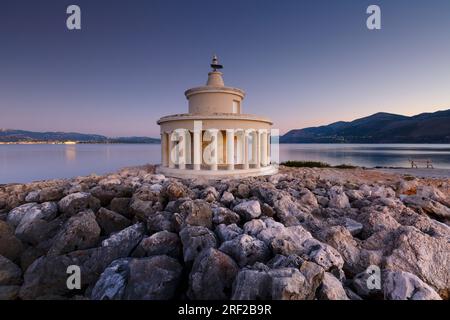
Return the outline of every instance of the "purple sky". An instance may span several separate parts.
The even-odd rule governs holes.
[[[160,136],[156,120],[161,116],[188,111],[183,92],[190,87],[202,85],[206,80],[211,54],[217,53],[224,67],[225,84],[243,89],[248,93],[243,105],[244,112],[269,116],[283,133],[290,129],[325,124],[340,120],[350,120],[381,111],[410,115],[450,108],[450,0],[419,1],[413,0],[378,1],[350,0],[269,1],[261,0],[179,0],[90,1],[84,0],[1,0],[0,8],[0,127],[40,131],[74,131],[114,136],[133,135]],[[82,31],[68,31],[65,26],[66,6],[77,3],[82,9]],[[379,4],[382,11],[382,31],[369,31],[366,27],[366,9],[369,4]]]

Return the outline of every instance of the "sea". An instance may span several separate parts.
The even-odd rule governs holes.
[[[53,144],[29,144],[25,145],[0,145],[0,184],[15,183],[24,183],[41,180],[67,178],[92,174],[104,174],[114,172],[120,168],[148,164],[159,164],[161,158],[159,144],[77,144],[73,145]],[[410,167],[410,159],[423,160],[431,160],[435,168],[450,169],[450,144],[279,144],[278,158],[280,162],[291,160],[312,161],[319,161],[328,163],[332,165],[348,164],[365,167]]]

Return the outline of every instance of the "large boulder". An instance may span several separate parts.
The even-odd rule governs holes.
[[[180,198],[186,197],[189,193],[189,192],[186,186],[180,182],[174,181],[168,181],[163,184],[163,187],[161,191],[161,196],[164,201],[171,201],[176,200]]]
[[[122,215],[110,210],[104,208],[100,208],[96,215],[96,220],[105,235],[109,235],[112,233],[122,230],[131,225],[131,221]]]
[[[92,249],[75,251],[65,255],[55,256],[43,256],[34,261],[28,268],[24,275],[24,282],[20,290],[19,297],[26,300],[35,299],[43,299],[55,296],[70,296],[76,293],[67,288],[66,282],[68,277],[67,268],[72,265],[79,266],[81,270],[81,282],[82,290],[90,286],[94,286],[101,274],[112,261],[126,257],[132,252],[127,244],[122,246],[120,242],[114,244],[110,242],[111,245]]]
[[[318,295],[321,300],[349,300],[341,282],[333,275],[331,273],[325,272],[320,289],[319,290]]]
[[[20,256],[23,251],[23,246],[20,240],[14,235],[14,229],[5,222],[0,220],[0,255],[1,255],[13,261],[17,260]]]
[[[124,229],[121,231],[112,235],[108,238],[102,241],[101,246],[104,247],[116,247],[120,246],[120,247],[127,252],[131,252],[139,243],[142,239],[145,233],[145,225],[141,223],[137,223]]]
[[[186,219],[185,220],[186,224],[194,226],[201,226],[206,227],[210,229],[212,228],[212,218],[213,214],[211,209],[209,203],[201,199],[195,200],[189,200],[183,203],[179,208],[180,212],[186,215]]]
[[[166,231],[160,231],[150,236],[145,238],[141,241],[136,249],[133,254],[133,256],[138,257],[150,256],[161,255],[165,255],[177,258],[181,257],[181,244],[179,236],[175,233],[173,233]]]
[[[123,198],[114,198],[112,199],[109,207],[111,211],[113,211],[120,214],[129,219],[132,219],[133,215],[132,216],[132,211],[130,207],[131,198],[121,197]]]
[[[314,295],[311,291],[311,287],[309,286],[305,277],[297,268],[281,268],[280,269],[266,270],[243,269],[238,274],[234,283],[232,299],[237,300],[304,300]]]
[[[196,259],[193,265],[189,278],[189,298],[196,300],[220,300],[229,299],[231,294],[232,284],[239,270],[238,266],[229,256],[222,252],[213,248],[210,248],[203,251]]]
[[[229,255],[238,263],[241,268],[248,265],[252,265],[256,262],[267,262],[270,258],[270,251],[268,247],[264,242],[246,234],[243,234],[223,243],[220,247],[219,250]]]
[[[385,268],[396,271],[403,271],[411,273],[417,276],[423,281],[434,288],[438,292],[441,297],[446,298],[450,297],[450,274],[445,266],[450,266],[450,244],[447,239],[439,238],[435,238],[421,232],[413,227],[401,227],[396,234],[394,245],[395,248],[385,261]]]
[[[221,207],[217,207],[213,209],[212,208],[213,214],[213,223],[217,225],[223,224],[227,225],[235,223],[239,223],[240,219],[240,217],[238,214],[227,208]]]
[[[249,221],[249,220],[258,218],[261,214],[261,209],[259,201],[253,200],[248,200],[242,202],[234,207],[233,210],[234,211],[240,215],[245,221]]]
[[[55,235],[60,226],[60,222],[56,219],[58,215],[58,208],[56,203],[52,202],[47,202],[40,204],[36,204],[23,211],[21,209],[27,207],[22,206],[13,210],[9,213],[7,222],[16,227],[15,232],[16,237],[22,241],[36,246],[39,243],[50,239]]]
[[[201,226],[187,226],[181,230],[180,235],[179,233],[183,247],[183,252],[184,262],[189,264],[193,262],[200,253],[204,250],[210,248],[217,248],[217,241],[215,236],[213,232],[206,228]]]
[[[329,207],[334,208],[342,209],[349,208],[350,206],[349,200],[347,196],[344,191],[342,186],[333,186],[329,191],[329,195],[330,199],[329,203]]]
[[[99,240],[101,230],[96,221],[94,213],[90,210],[76,214],[69,219],[54,239],[53,244],[48,253],[50,255],[58,255],[78,250],[87,249],[95,246]]]
[[[22,273],[21,269],[18,266],[8,259],[0,255],[0,286],[7,285],[17,285],[21,283],[21,279]]]
[[[238,225],[234,224],[227,225],[223,224],[221,224],[216,227],[215,232],[221,242],[229,241],[243,233],[243,231]]]
[[[123,299],[124,294],[129,274],[129,268],[128,266],[131,258],[123,258],[114,261],[103,271],[95,285],[92,291],[91,296],[91,300],[119,300]]]
[[[139,259],[133,259],[128,263],[129,273],[127,284],[124,295],[124,299],[135,300],[164,300],[173,299],[180,281],[182,272],[182,266],[174,259],[170,257],[162,255],[163,256],[157,256]]]
[[[83,192],[76,193],[70,194],[63,198],[58,202],[58,206],[60,211],[69,215],[73,215],[84,210],[91,209],[95,212],[100,208],[100,201],[89,193]]]
[[[383,290],[385,299],[392,300],[443,300],[434,289],[421,280],[416,276],[410,273],[401,271],[392,271],[388,270],[383,275]]]

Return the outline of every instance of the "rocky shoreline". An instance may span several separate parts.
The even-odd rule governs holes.
[[[155,174],[153,165],[124,169],[114,174],[0,186],[0,299],[176,299],[191,300],[214,299],[314,299],[337,300],[384,299],[441,300],[450,297],[450,179],[419,179],[373,170],[351,169],[322,169],[280,168],[280,173],[273,176],[219,181],[178,180]],[[70,290],[67,285],[67,268],[74,265],[81,268],[81,289]]]

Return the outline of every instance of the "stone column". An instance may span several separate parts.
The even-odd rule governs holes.
[[[187,136],[185,132],[181,130],[177,133],[178,144],[177,145],[177,150],[178,168],[184,170],[186,167],[186,153],[187,151],[186,144],[187,146],[186,139]]]
[[[248,155],[249,147],[249,138],[248,140],[249,134],[249,130],[244,130],[244,154],[243,165],[243,169],[249,169],[249,159]]]
[[[256,168],[260,168],[260,135],[258,130],[256,130],[253,132],[252,151],[253,163],[255,167]]]
[[[267,166],[267,145],[267,132],[266,130],[262,130],[261,141],[262,141],[261,146],[261,164],[263,167]]]
[[[226,129],[226,133],[227,153],[226,162],[227,164],[227,170],[234,170],[234,129]]]
[[[218,129],[209,129],[208,131],[210,132],[211,138],[211,161],[210,170],[214,171],[218,170]]]
[[[161,134],[161,161],[162,167],[168,167],[168,142],[167,133],[163,132]]]
[[[194,130],[193,133],[193,147],[194,153],[193,158],[194,156],[193,163],[193,169],[195,170],[199,170],[201,169],[202,155],[202,151],[201,144],[202,146],[201,135],[201,130]]]
[[[168,149],[169,164],[169,168],[175,168],[175,162],[174,162],[176,155],[176,151],[178,151],[173,149],[175,149],[174,132],[169,132],[168,135],[169,144],[168,142],[169,150]]]
[[[267,165],[270,165],[271,161],[271,136],[270,131],[268,131],[267,136],[268,143],[267,146]]]

